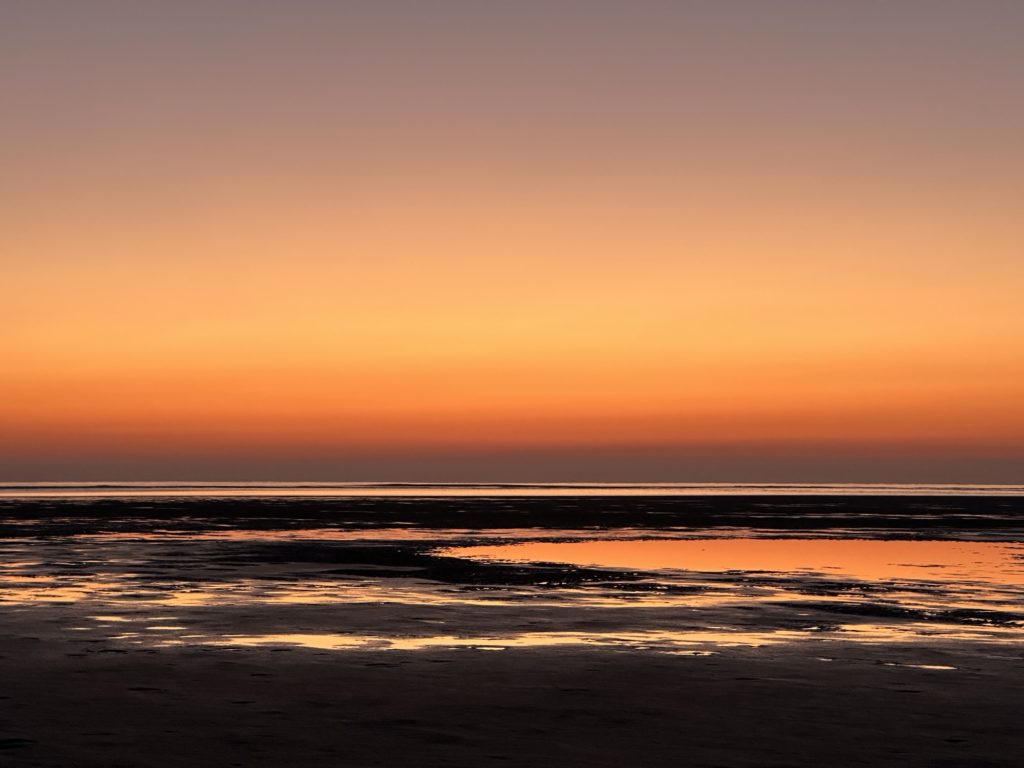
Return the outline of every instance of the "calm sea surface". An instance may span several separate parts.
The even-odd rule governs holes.
[[[843,484],[665,483],[630,484],[620,483],[514,484],[331,483],[285,483],[263,482],[240,483],[142,482],[36,483],[9,483],[0,483],[0,498],[63,497],[376,497],[389,496],[416,497],[478,497],[511,496],[549,497],[566,496],[662,496],[825,495],[855,496],[874,495],[909,496],[1024,496],[1024,485],[962,484]]]

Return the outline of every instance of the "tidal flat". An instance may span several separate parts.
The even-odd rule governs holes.
[[[542,766],[1017,766],[1024,751],[1024,498],[1012,495],[527,495],[275,496],[254,494],[11,496],[0,501],[0,764],[15,766]]]

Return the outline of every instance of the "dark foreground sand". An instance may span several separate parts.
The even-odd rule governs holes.
[[[718,647],[710,656],[635,647],[433,648],[421,650],[321,650],[285,646],[227,647],[189,639],[239,633],[344,632],[404,637],[436,631],[480,637],[535,631],[691,630],[724,622],[741,631],[801,629],[836,622],[835,605],[780,602],[702,606],[685,600],[666,608],[590,606],[574,597],[589,576],[583,572],[466,567],[430,557],[412,545],[350,542],[264,543],[179,540],[169,543],[75,537],[79,532],[224,529],[238,526],[296,528],[342,521],[345,511],[316,504],[249,506],[243,523],[236,506],[137,508],[125,501],[118,506],[8,505],[0,529],[6,558],[39,561],[19,569],[29,587],[44,575],[72,585],[99,583],[121,569],[129,593],[91,593],[53,602],[0,602],[0,766],[79,768],[187,768],[318,766],[700,766],[704,767],[905,766],[964,768],[1024,766],[1024,648],[1012,638],[1020,617],[1013,613],[960,615],[965,627],[1007,633],[997,643],[955,638],[941,631],[903,642],[852,642],[840,632],[759,647]],[[419,574],[423,596],[454,594],[468,581],[491,590],[514,577],[516,590],[497,604],[450,601],[261,603],[252,584],[299,585],[313,576],[350,586],[370,572],[381,590]],[[934,529],[942,536],[1019,540],[1019,502],[973,503],[937,511],[933,501],[901,502],[900,531]],[[162,597],[194,586],[241,585],[226,604],[165,605]],[[815,507],[836,510],[832,525],[885,524],[886,501]],[[650,509],[616,503],[609,513],[632,525],[663,526],[671,505],[660,500]],[[884,594],[863,593],[864,613],[841,621],[922,623],[887,608]],[[480,526],[522,524],[518,508],[477,506],[457,522]],[[758,508],[758,525],[821,527],[821,522],[780,505]],[[117,626],[98,624],[95,614],[115,611],[124,625],[156,623],[138,637],[117,639]],[[533,505],[531,523],[564,527],[580,520],[562,503],[546,518]],[[451,509],[433,500],[414,525],[452,525]],[[683,507],[675,525],[706,525],[710,511]],[[722,506],[729,526],[748,524],[735,500]],[[589,525],[605,520],[593,500],[579,503]],[[382,516],[390,526],[410,518],[409,506]],[[360,523],[374,515],[365,503],[348,516]],[[548,600],[552,576],[562,579],[558,600]],[[160,644],[164,633],[180,645]]]
[[[234,766],[831,766],[930,766],[948,768],[1021,765],[1024,662],[1019,654],[993,659],[987,649],[945,648],[941,660],[959,665],[957,672],[881,665],[879,658],[901,659],[906,649],[830,645],[831,662],[818,661],[804,648],[735,649],[718,656],[697,657],[614,650],[546,649],[349,652],[267,649],[169,649],[116,652],[104,647],[87,653],[43,639],[5,634],[0,662],[0,765],[11,766],[141,767]]]

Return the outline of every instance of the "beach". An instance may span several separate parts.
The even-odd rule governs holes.
[[[0,225],[0,768],[1024,768],[1024,229],[1020,215],[1024,159],[1024,0],[873,2],[850,0],[371,0],[49,0],[0,2],[0,82],[4,99]]]
[[[14,766],[549,766],[1012,766],[1020,764],[1024,617],[1024,502],[1018,496],[888,495],[487,496],[219,496],[6,498],[0,506],[0,764]]]

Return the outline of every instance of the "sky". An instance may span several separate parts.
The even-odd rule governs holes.
[[[0,480],[818,481],[1024,482],[1024,307],[1024,4],[1013,0],[850,2],[734,0],[429,0],[174,0],[17,0],[0,4]]]

